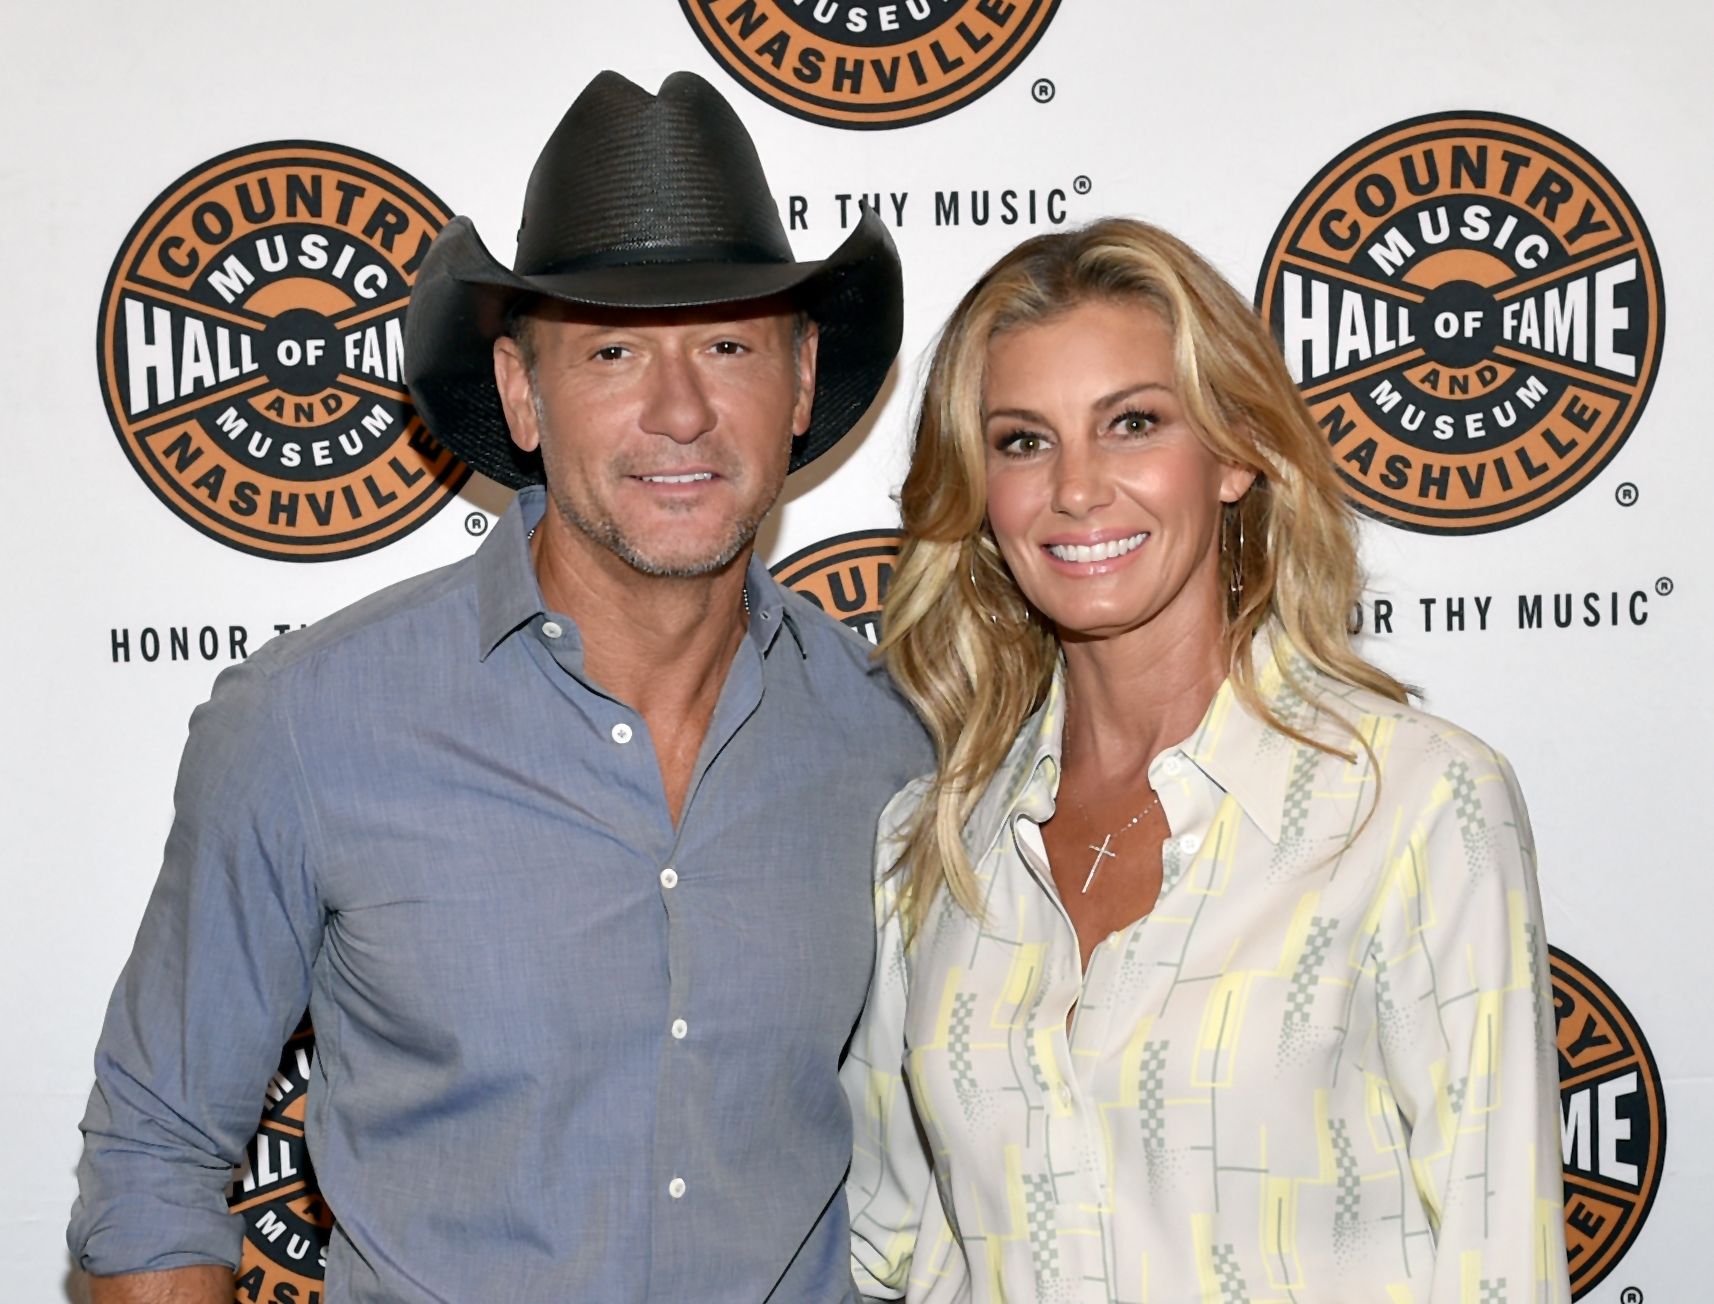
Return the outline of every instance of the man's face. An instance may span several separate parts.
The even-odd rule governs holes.
[[[817,337],[812,323],[794,343],[794,316],[773,305],[735,305],[706,310],[600,312],[555,310],[532,318],[528,332],[533,368],[516,340],[504,336],[495,343],[496,376],[514,442],[527,451],[541,449],[550,501],[574,534],[587,539],[646,575],[681,577],[709,574],[726,566],[747,546],[785,483],[792,437],[806,430],[811,417]]]

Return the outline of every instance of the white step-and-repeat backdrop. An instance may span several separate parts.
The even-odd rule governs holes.
[[[534,155],[578,88],[606,66],[652,88],[672,69],[695,69],[725,90],[755,134],[800,258],[831,251],[868,198],[893,229],[906,266],[908,319],[902,359],[866,432],[795,479],[762,544],[780,573],[871,634],[889,566],[914,388],[937,325],[979,270],[1021,237],[1114,213],[1169,226],[1206,252],[1270,317],[1361,506],[1373,588],[1359,613],[1373,655],[1515,760],[1535,817],[1560,1019],[1567,1227],[1577,1288],[1587,1300],[1681,1304],[1705,1298],[1704,1229],[1714,1187],[1714,1060],[1705,1017],[1714,976],[1708,840],[1713,451],[1705,402],[1714,343],[1713,17],[1704,3],[1196,3],[1130,0],[503,0],[492,3],[62,4],[5,7],[1,407],[11,433],[0,486],[6,843],[0,1020],[16,1053],[0,1077],[0,1248],[10,1301],[79,1298],[62,1239],[98,1021],[157,868],[187,716],[223,665],[385,583],[466,554],[504,506],[506,494],[449,462],[412,417],[399,370],[403,309],[426,242],[451,213],[464,213],[505,257]],[[308,1035],[285,1050],[256,1144],[232,1191],[252,1230],[240,1300],[315,1301],[320,1208],[300,1138]],[[235,425],[236,399],[269,421]]]

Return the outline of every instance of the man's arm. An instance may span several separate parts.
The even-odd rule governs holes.
[[[296,745],[269,674],[254,660],[223,673],[209,702],[194,714],[175,792],[175,814],[161,869],[132,951],[113,992],[95,1057],[95,1083],[82,1125],[85,1141],[67,1242],[76,1261],[91,1277],[155,1274],[165,1280],[185,1270],[218,1282],[218,1265],[238,1263],[243,1228],[227,1208],[227,1187],[262,1114],[265,1086],[307,1001],[311,967],[321,942],[321,908],[310,870],[314,837]]]
[[[90,1304],[233,1304],[235,1296],[234,1273],[223,1265],[200,1265],[190,1267],[112,1277],[89,1277]]]

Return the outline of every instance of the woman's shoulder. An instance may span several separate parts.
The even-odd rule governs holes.
[[[881,842],[901,841],[906,835],[932,785],[933,774],[924,774],[911,779],[887,801],[878,820],[878,835]]]
[[[1500,750],[1470,729],[1413,703],[1397,701],[1371,689],[1345,683],[1314,670],[1306,686],[1316,721],[1310,735],[1349,752],[1355,743],[1360,752],[1372,752],[1385,782],[1396,784],[1416,781],[1431,785],[1443,779],[1474,779],[1501,778],[1514,785],[1509,762]]]

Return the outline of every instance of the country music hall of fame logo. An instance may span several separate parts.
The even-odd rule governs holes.
[[[894,571],[903,536],[899,530],[867,530],[838,535],[795,552],[769,568],[773,577],[872,643],[879,643],[883,602]]]
[[[712,57],[745,88],[776,107],[813,122],[843,128],[895,128],[929,120],[957,110],[994,88],[1024,60],[1050,24],[1060,0],[679,0],[684,14]]]
[[[276,142],[234,150],[191,170],[164,191],[137,221],[114,263],[103,295],[97,346],[101,385],[114,430],[138,474],[174,513],[212,538],[253,555],[298,561],[338,559],[378,548],[422,524],[454,495],[470,472],[430,435],[411,405],[402,370],[404,313],[418,267],[449,211],[427,188],[383,161],[346,147],[316,142]]]
[[[1663,1173],[1667,1136],[1667,1118],[1662,1079],[1651,1049],[1633,1015],[1609,985],[1589,967],[1556,947],[1550,947],[1550,974],[1556,1018],[1560,1085],[1565,1230],[1574,1300],[1583,1298],[1610,1274],[1636,1240],[1652,1208]]]
[[[1427,533],[1480,533],[1524,522],[1567,500],[1609,463],[1637,424],[1658,370],[1664,320],[1663,290],[1655,251],[1642,218],[1617,180],[1585,150],[1543,126],[1494,113],[1446,113],[1388,126],[1342,152],[1305,187],[1280,224],[1259,278],[1256,300],[1333,451],[1351,498],[1366,514],[1391,524]]]
[[[228,1206],[245,1224],[235,1299],[270,1304],[318,1304],[333,1219],[321,1196],[305,1142],[305,1114],[314,1053],[313,1037],[306,1019],[283,1048],[277,1071],[266,1086],[261,1121],[227,1190]]]

